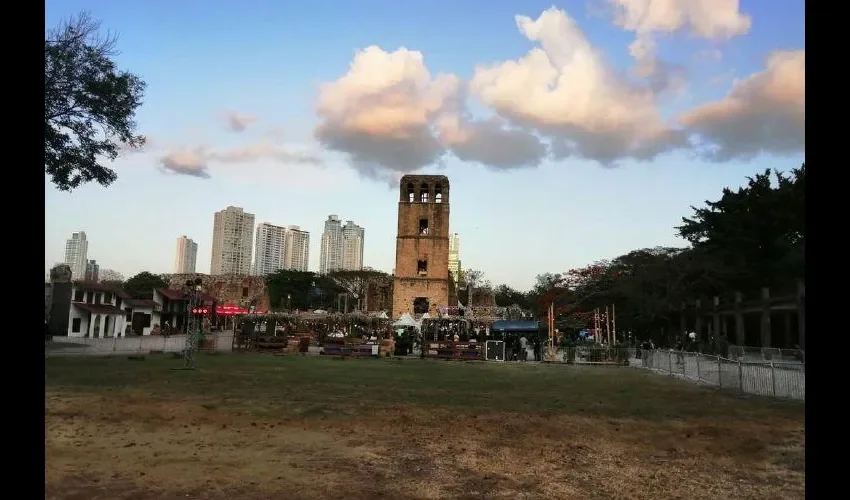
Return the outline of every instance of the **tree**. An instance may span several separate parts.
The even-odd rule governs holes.
[[[285,270],[280,270],[265,277],[266,287],[272,308],[305,310],[321,308],[334,304],[336,294],[343,290],[328,276],[305,271]]]
[[[153,299],[153,289],[167,288],[168,284],[162,276],[153,274],[147,271],[143,271],[128,279],[123,285],[123,289],[134,299]]]
[[[111,58],[116,55],[116,38],[112,36],[100,37],[99,32],[100,24],[83,13],[46,34],[45,47],[45,171],[59,190],[70,191],[84,183],[95,181],[106,187],[118,178],[115,171],[103,165],[103,160],[111,161],[118,157],[120,147],[137,148],[145,144],[145,137],[135,134],[136,124],[133,119],[137,108],[141,105],[145,84],[139,77],[131,73],[118,70]]]
[[[494,291],[496,303],[497,306],[502,307],[508,307],[514,305],[516,305],[525,310],[529,309],[529,294],[517,290],[507,285],[502,284],[496,287]]]
[[[682,219],[682,225],[677,228],[679,235],[691,243],[695,251],[702,252],[702,256],[725,264],[727,268],[724,284],[726,288],[749,289],[786,283],[803,275],[805,239],[805,163],[798,169],[794,169],[790,175],[768,169],[764,173],[748,178],[748,184],[735,191],[725,188],[719,201],[706,201],[703,208],[692,207],[693,215]]]
[[[340,288],[352,296],[357,302],[357,310],[361,309],[364,304],[364,300],[368,292],[368,288],[372,283],[390,278],[387,274],[379,271],[369,270],[339,270],[328,273],[328,277]]]

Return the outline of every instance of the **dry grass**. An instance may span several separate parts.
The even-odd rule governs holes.
[[[245,499],[406,498],[562,498],[591,499],[804,498],[803,411],[802,405],[732,395],[634,369],[621,368],[372,360],[230,355],[199,358],[199,372],[172,371],[181,361],[162,357],[139,362],[122,359],[48,359],[46,367],[46,485],[48,498],[95,499],[241,498]]]

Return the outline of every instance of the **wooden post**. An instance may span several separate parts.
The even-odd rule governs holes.
[[[735,332],[735,345],[744,346],[746,340],[745,333],[745,326],[742,309],[743,298],[741,292],[735,292],[734,299]]]
[[[768,348],[772,347],[771,330],[771,316],[770,293],[768,286],[761,289],[762,301],[761,330],[761,348]]]
[[[799,348],[805,350],[805,282],[801,281],[798,281],[797,288],[797,306],[798,328],[798,340]]]

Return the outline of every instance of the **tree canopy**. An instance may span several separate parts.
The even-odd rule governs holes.
[[[735,190],[725,188],[717,201],[706,201],[703,207],[691,207],[693,215],[683,218],[677,232],[691,245],[686,248],[659,247],[634,250],[608,261],[599,261],[583,267],[538,275],[530,291],[523,293],[501,284],[495,288],[498,305],[524,304],[540,317],[546,316],[550,304],[554,304],[556,325],[561,331],[572,332],[593,326],[593,309],[615,305],[618,331],[625,329],[658,338],[662,330],[668,329],[683,300],[729,294],[736,291],[752,293],[763,287],[790,289],[805,273],[805,168],[804,164],[786,174],[771,169],[747,179],[747,184]],[[483,274],[477,271],[472,274],[479,281],[483,280]]]
[[[167,288],[168,284],[162,276],[153,274],[147,271],[143,271],[125,281],[122,288],[134,299],[153,299],[153,289]]]
[[[116,37],[99,35],[100,25],[85,12],[46,33],[45,46],[45,171],[59,190],[70,191],[84,183],[95,181],[106,187],[118,178],[116,172],[104,165],[104,160],[113,161],[119,154],[121,148],[139,148],[145,143],[145,137],[136,134],[135,112],[142,102],[145,83],[136,75],[118,69],[112,59],[116,54]]]

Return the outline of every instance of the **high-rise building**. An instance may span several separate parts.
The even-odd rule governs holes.
[[[86,264],[84,280],[88,282],[97,283],[99,276],[99,266],[95,260],[88,260]]]
[[[65,263],[71,267],[72,275],[72,280],[83,280],[85,276],[87,262],[87,257],[88,243],[85,232],[81,231],[72,233],[71,238],[66,241],[65,256]]]
[[[184,235],[177,239],[176,252],[175,256],[174,271],[177,274],[191,274],[196,272],[197,251],[198,247],[196,242]]]
[[[361,270],[363,266],[363,260],[364,238],[365,233],[364,229],[356,224],[352,221],[347,221],[342,228],[342,270]]]
[[[309,232],[300,230],[299,226],[291,225],[286,228],[283,268],[286,269],[307,272],[309,264],[309,247],[310,237]]]
[[[450,238],[449,243],[449,253],[448,260],[449,272],[452,276],[455,284],[458,284],[460,279],[461,273],[460,248],[460,239],[458,233],[453,233]]]
[[[253,236],[255,215],[246,212],[240,207],[229,206],[225,209],[215,213],[210,274],[214,275],[229,274],[249,274],[251,270]]]
[[[283,262],[284,256],[286,228],[265,222],[258,225],[256,231],[254,258],[253,274],[263,276],[274,273],[284,267]]]
[[[325,222],[321,242],[320,264],[319,269],[320,273],[326,273],[332,271],[342,269],[342,227],[340,219],[337,215],[330,215]]]

